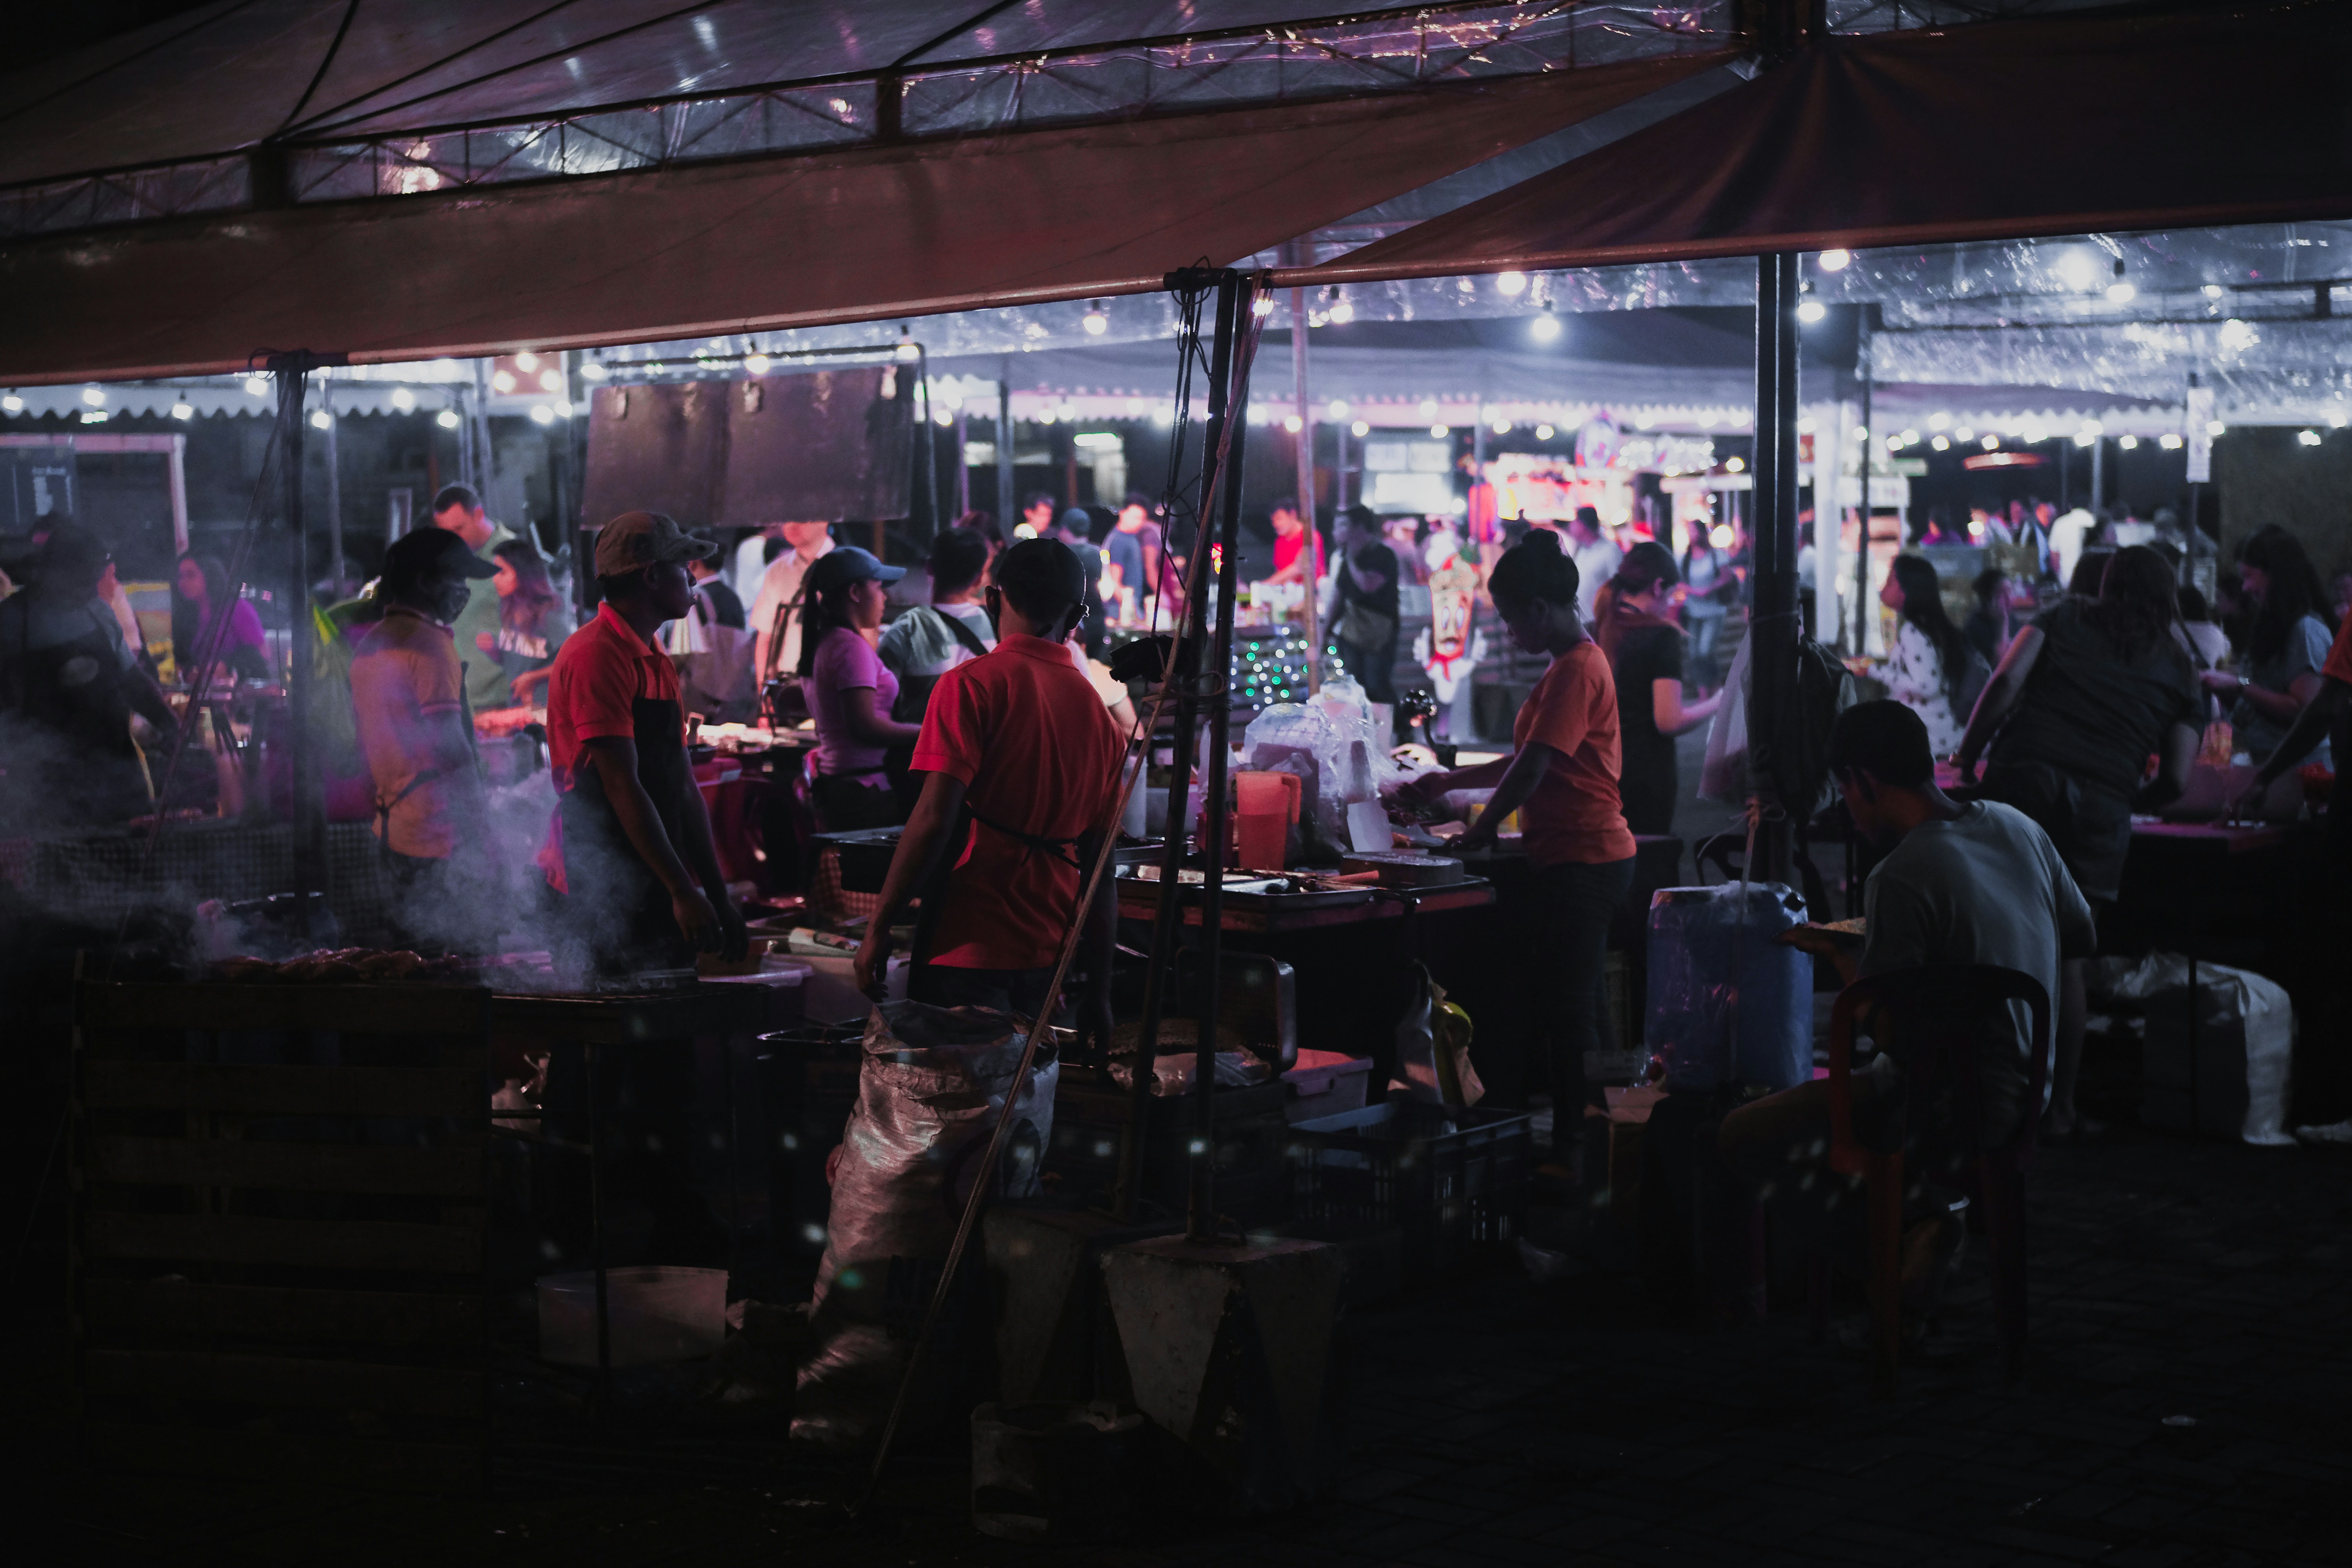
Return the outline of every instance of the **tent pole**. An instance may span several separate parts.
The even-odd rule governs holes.
[[[285,734],[289,767],[296,931],[315,937],[309,898],[313,890],[327,892],[323,807],[308,731],[310,710],[313,648],[304,498],[306,425],[303,409],[309,371],[341,360],[300,352],[271,355],[268,364],[277,378],[286,444],[283,498],[289,539],[285,587],[289,625],[288,721]]]
[[[995,447],[996,485],[1000,522],[1009,530],[1016,516],[1016,504],[1013,421],[1010,409],[1011,357],[1005,356],[1000,360]]]
[[[1198,689],[1208,707],[1207,765],[1203,781],[1203,890],[1200,942],[1202,963],[1194,1093],[1195,1129],[1192,1150],[1188,1240],[1203,1245],[1216,1240],[1214,1107],[1216,1041],[1221,999],[1223,872],[1228,837],[1226,795],[1230,760],[1232,705],[1229,689],[1237,580],[1236,524],[1241,498],[1247,391],[1245,379],[1230,388],[1236,345],[1254,291],[1241,274],[1229,269],[1219,275],[1201,510],[1194,548],[1212,552],[1218,596],[1213,639],[1204,650]],[[1205,592],[1188,606],[1196,637],[1205,629]],[[1139,1052],[1137,1074],[1146,1071],[1146,1057]],[[1213,456],[1228,443],[1229,454],[1220,462]],[[1162,897],[1172,899],[1177,889],[1164,888]],[[1221,479],[1222,496],[1208,487]]]
[[[1772,776],[1793,711],[1797,644],[1796,561],[1798,552],[1797,442],[1798,327],[1796,314],[1801,253],[1781,251],[1759,257],[1756,309],[1756,349],[1754,586],[1749,636],[1752,640],[1749,722],[1751,793],[1764,809],[1749,873],[1759,880],[1786,881],[1790,874],[1791,836],[1811,802],[1778,799],[1778,780]]]
[[[324,454],[327,471],[327,516],[330,556],[331,602],[342,597],[345,571],[341,500],[340,482],[339,422],[331,405],[331,378],[322,378],[321,388],[322,409],[329,416],[325,431]]]
[[[1860,657],[1867,652],[1867,627],[1871,619],[1868,594],[1872,516],[1872,469],[1875,454],[1873,406],[1874,378],[1872,321],[1866,306],[1858,338],[1857,363],[1860,405],[1860,427],[1858,535],[1853,571],[1853,615],[1852,624],[1852,652]]]
[[[1319,689],[1322,655],[1318,604],[1320,578],[1317,566],[1320,552],[1320,534],[1317,513],[1311,423],[1308,419],[1309,347],[1304,289],[1294,287],[1289,290],[1295,412],[1300,425],[1295,439],[1297,504],[1307,533],[1303,544],[1306,580],[1302,608],[1305,642],[1307,649],[1306,684],[1310,696]]]

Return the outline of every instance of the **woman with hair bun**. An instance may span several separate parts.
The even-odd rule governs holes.
[[[1621,810],[1618,784],[1622,747],[1617,694],[1608,658],[1587,634],[1579,613],[1580,572],[1555,531],[1537,528],[1498,560],[1488,585],[1497,613],[1519,649],[1550,655],[1549,666],[1517,714],[1511,755],[1484,764],[1417,779],[1404,793],[1409,802],[1436,799],[1449,790],[1492,787],[1492,799],[1458,844],[1471,850],[1493,846],[1502,819],[1517,809],[1533,875],[1514,897],[1520,906],[1510,924],[1533,943],[1516,968],[1531,988],[1529,1056],[1546,1055],[1554,1107],[1554,1163],[1574,1180],[1588,1092],[1583,1069],[1585,1053],[1601,1048],[1605,1028],[1604,963],[1610,921],[1632,886],[1635,845]]]

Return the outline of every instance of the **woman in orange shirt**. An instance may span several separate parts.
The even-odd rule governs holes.
[[[1512,754],[1481,765],[1415,780],[1408,795],[1428,800],[1452,789],[1493,787],[1491,802],[1458,843],[1464,848],[1491,847],[1504,816],[1520,811],[1523,846],[1534,873],[1515,900],[1523,904],[1514,923],[1533,943],[1521,963],[1533,1027],[1529,1055],[1547,1054],[1554,1107],[1554,1162],[1575,1173],[1587,1092],[1583,1056],[1602,1047],[1607,1010],[1603,977],[1609,927],[1632,886],[1635,843],[1622,817],[1618,789],[1621,752],[1618,701],[1608,658],[1587,634],[1579,615],[1579,571],[1554,531],[1538,529],[1499,559],[1488,584],[1497,612],[1519,649],[1549,653],[1551,663],[1517,714]]]

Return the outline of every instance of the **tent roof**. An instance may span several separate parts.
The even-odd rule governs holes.
[[[22,241],[0,252],[0,292],[13,319],[0,340],[0,381],[211,374],[242,368],[259,352],[302,348],[373,362],[663,339],[1158,289],[1164,272],[1202,258],[1221,265],[1720,62],[1719,55],[1696,54],[1444,89],[641,172],[389,200],[316,205]]]
[[[1279,281],[1318,283],[1983,238],[2352,216],[2352,83],[2340,68],[2352,47],[2352,9],[2328,0],[2278,0],[2188,14],[2053,17],[1825,40],[1743,86],[1509,189]]]

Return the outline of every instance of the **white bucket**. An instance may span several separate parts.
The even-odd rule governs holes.
[[[610,1364],[622,1367],[682,1361],[716,1353],[724,1341],[728,1270],[673,1266],[636,1266],[607,1270]],[[597,1366],[595,1272],[588,1270],[541,1277],[537,1283],[541,1360],[557,1365]]]

